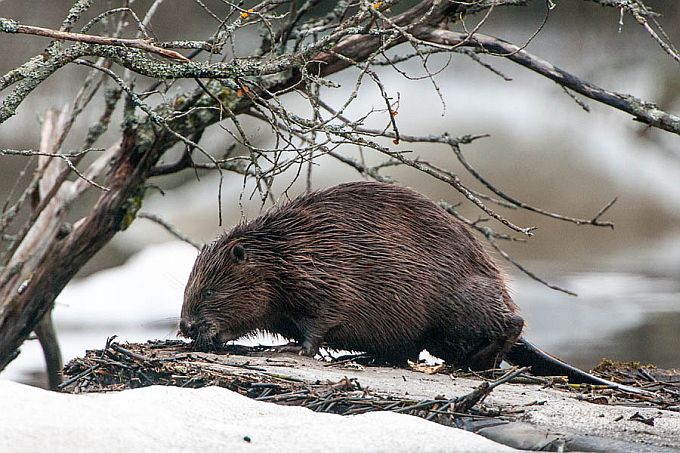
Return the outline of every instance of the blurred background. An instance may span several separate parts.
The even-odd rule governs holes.
[[[589,218],[616,196],[619,200],[603,218],[616,222],[615,229],[578,226],[519,211],[500,211],[517,225],[539,227],[528,243],[503,244],[507,252],[544,279],[579,293],[577,298],[553,291],[527,278],[509,263],[502,263],[510,274],[513,295],[528,323],[525,335],[537,345],[587,370],[605,357],[623,361],[634,360],[669,368],[680,365],[680,137],[638,124],[630,116],[587,100],[591,113],[587,113],[555,84],[500,57],[481,57],[513,80],[507,82],[462,54],[453,56],[448,66],[435,76],[445,102],[445,109],[430,80],[408,80],[389,67],[377,69],[389,93],[400,98],[398,124],[403,134],[491,134],[463,148],[469,161],[495,185],[520,200],[565,215]],[[156,224],[140,218],[97,255],[56,301],[55,320],[66,361],[90,348],[102,348],[108,335],[118,334],[123,341],[174,338],[183,288],[196,253],[189,245],[178,243]],[[680,113],[680,68],[629,15],[620,27],[619,9],[601,7],[591,1],[558,2],[541,33],[526,47],[529,52],[606,89],[634,95],[676,115]],[[239,174],[227,174],[221,191],[225,225],[218,225],[218,179],[215,174],[186,172],[153,180],[166,192],[149,191],[142,210],[162,216],[198,241],[209,241],[243,219],[259,214],[261,201]],[[26,100],[15,117],[0,126],[0,148],[38,148],[40,119],[48,108],[60,108],[72,100],[87,72],[81,67],[67,67],[48,80]],[[158,39],[206,39],[215,24],[194,2],[165,1],[151,25]],[[546,17],[546,3],[539,1],[524,7],[494,9],[481,31],[523,45]],[[58,28],[72,2],[0,0],[0,15],[33,25]],[[30,36],[0,35],[0,72],[4,73],[36,55],[48,44],[47,39]],[[38,343],[32,340],[0,377],[40,383],[42,364]],[[405,168],[384,172],[437,200],[464,201],[454,189]],[[362,177],[331,159],[320,159],[312,172],[315,189]],[[474,186],[448,148],[435,145],[402,145],[398,146],[455,171]],[[680,43],[680,3],[660,0],[646,3],[662,15],[659,20],[675,45]],[[21,169],[32,170],[25,158],[1,156],[0,161],[0,196],[4,202]],[[323,92],[328,103],[341,106],[353,88],[356,75],[351,69],[331,77],[342,87]],[[376,87],[366,82],[348,113],[357,117],[383,102]],[[205,147],[217,154],[234,142],[225,131],[215,126],[204,138]],[[269,127],[244,117],[250,140],[263,147],[271,146]],[[248,55],[260,40],[256,30],[246,28],[236,41],[236,54]],[[288,109],[306,111],[304,101],[294,95],[282,99]],[[111,144],[120,133],[118,115],[100,146]],[[84,121],[64,149],[77,146],[90,123]],[[411,75],[425,74],[415,62],[399,65]],[[294,176],[285,174],[274,186],[278,196]],[[141,17],[152,2],[136,1],[131,6]],[[448,57],[432,57],[432,70],[445,67]],[[89,204],[74,207],[74,220],[88,213]],[[464,204],[460,210],[474,220],[481,213]],[[304,181],[297,181],[289,195],[304,192]],[[193,85],[179,82],[169,93],[178,93]],[[206,3],[218,13],[225,9],[216,1]],[[88,109],[97,116],[102,104],[95,102]],[[357,158],[357,149],[347,148],[345,154]],[[393,54],[405,54],[409,49],[400,47]],[[151,82],[139,77],[137,87]],[[479,19],[469,17],[468,29]],[[370,126],[385,126],[378,118]]]

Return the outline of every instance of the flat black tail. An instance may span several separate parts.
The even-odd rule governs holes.
[[[583,383],[621,387],[621,385],[598,377],[579,369],[560,360],[543,351],[521,337],[506,355],[506,360],[514,365],[523,366],[530,366],[533,374],[541,376],[567,376],[570,383]]]

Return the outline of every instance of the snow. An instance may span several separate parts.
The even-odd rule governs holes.
[[[415,417],[387,412],[376,412],[353,416],[318,413],[299,407],[282,406],[256,401],[222,388],[214,387],[195,389],[157,386],[106,394],[75,395],[55,393],[8,381],[0,381],[0,396],[4,409],[0,413],[0,451],[63,452],[81,452],[106,451],[110,453],[135,451],[152,452],[198,451],[253,452],[343,452],[360,451],[383,452],[501,452],[518,451],[469,432],[440,425]]]

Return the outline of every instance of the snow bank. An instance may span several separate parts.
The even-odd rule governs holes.
[[[61,394],[7,381],[0,381],[0,401],[4,402],[0,415],[0,451],[61,452],[71,453],[101,451],[112,453],[136,451],[151,452],[221,451],[226,452],[343,452],[360,451],[383,452],[501,452],[518,451],[469,432],[443,426],[415,417],[387,412],[377,412],[347,417],[331,414],[317,413],[301,407],[278,406],[270,403],[259,402],[225,389],[214,387],[191,389],[172,387],[150,387],[114,393],[90,395]]]

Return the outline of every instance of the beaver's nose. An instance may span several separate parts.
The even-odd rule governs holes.
[[[193,338],[194,334],[196,333],[196,329],[194,325],[188,320],[184,318],[183,317],[180,321],[179,325],[179,329],[182,335],[187,338]]]

